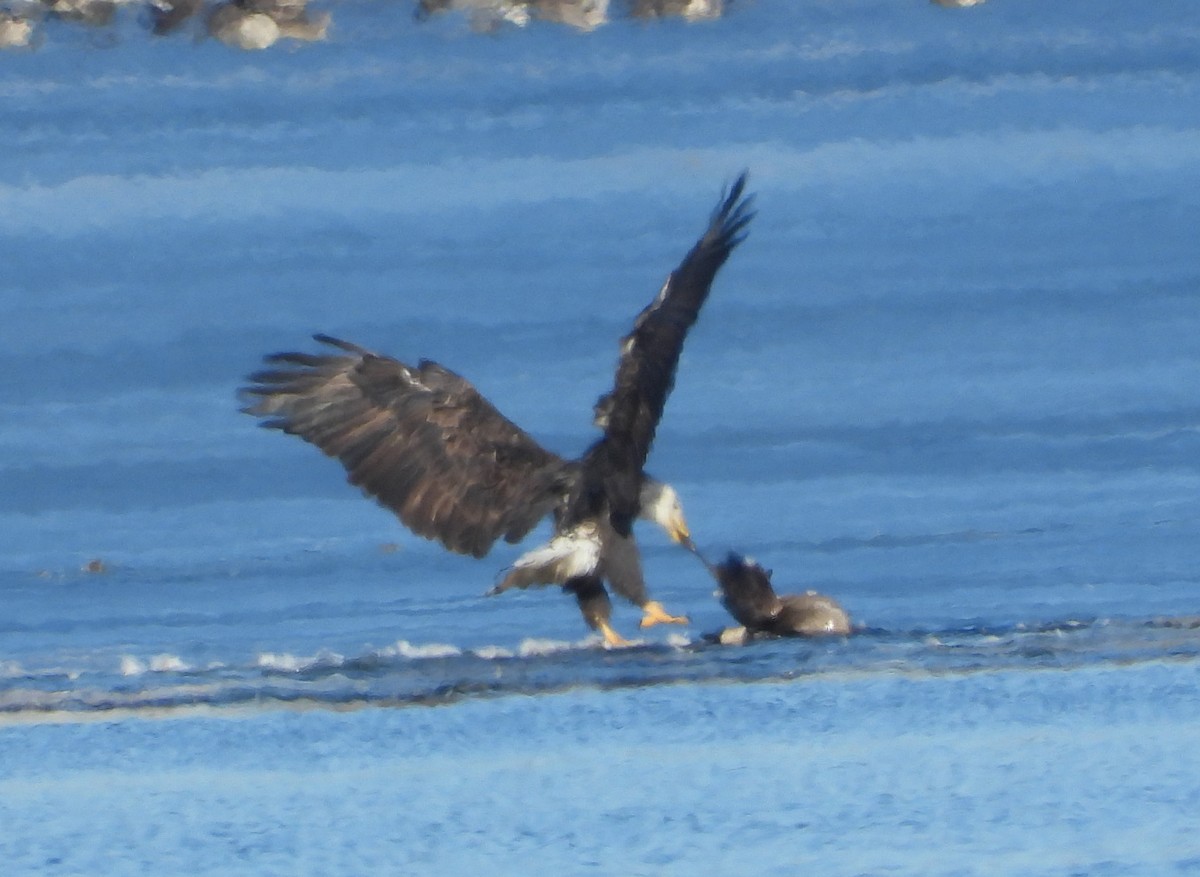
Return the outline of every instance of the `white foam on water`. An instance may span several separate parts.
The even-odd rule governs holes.
[[[670,632],[666,638],[666,644],[671,647],[680,649],[689,647],[693,642],[692,638],[685,633],[677,632]]]
[[[384,657],[401,657],[409,659],[421,659],[455,657],[462,654],[461,649],[450,644],[440,643],[430,643],[422,645],[413,644],[405,640],[398,640],[394,645],[381,650],[379,654]]]
[[[301,672],[319,666],[337,667],[345,662],[344,656],[328,650],[323,650],[309,657],[298,656],[284,652],[280,653],[268,652],[259,653],[255,660],[256,666],[261,669],[274,670],[284,672]]]
[[[179,657],[168,653],[164,653],[153,656],[150,660],[149,665],[150,670],[154,672],[180,672],[189,670],[190,666]]]
[[[494,660],[514,657],[515,653],[510,649],[494,645],[490,645],[477,648],[471,650],[472,654],[484,660]]]
[[[132,655],[124,655],[120,660],[119,671],[123,676],[137,676],[150,672],[162,673],[167,672],[183,672],[192,669],[183,659],[176,655],[168,653],[161,653],[144,660]]]
[[[7,678],[12,679],[25,678],[29,679],[36,678],[61,677],[74,681],[80,678],[86,672],[81,668],[75,668],[59,666],[51,666],[32,668],[26,666],[15,660],[7,660],[0,663],[0,678]]]
[[[521,658],[551,655],[578,648],[585,643],[573,643],[565,641],[539,638],[526,638],[519,643],[516,654]],[[597,638],[589,638],[586,643],[591,644]]]
[[[0,662],[0,678],[15,678],[28,675],[20,663],[15,661],[7,660]]]

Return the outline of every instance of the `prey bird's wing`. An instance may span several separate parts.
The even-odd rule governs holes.
[[[732,616],[742,625],[752,631],[771,631],[783,608],[782,602],[776,594],[771,584],[769,572],[756,563],[731,553],[725,562],[710,568],[720,585],[722,603]]]
[[[499,412],[465,379],[434,362],[422,361],[415,368],[329,336],[317,335],[315,339],[336,350],[320,354],[282,353],[267,357],[267,368],[250,376],[250,385],[241,390],[246,412],[262,419],[261,425],[299,436],[342,462],[351,481],[392,511],[415,533],[436,540],[456,552],[482,557],[500,537],[517,542],[562,501],[575,476],[575,468],[544,448]]]

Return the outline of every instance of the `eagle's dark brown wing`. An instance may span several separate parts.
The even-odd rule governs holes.
[[[269,367],[250,376],[251,384],[241,390],[245,412],[261,418],[263,426],[299,436],[344,463],[350,480],[391,510],[415,533],[440,542],[455,552],[482,557],[499,537],[517,542],[562,501],[573,485],[576,467],[547,451],[497,410],[465,379],[433,362],[423,361],[415,368],[331,337],[318,334],[315,339],[339,351],[325,354],[281,353],[266,358]]]
[[[595,411],[597,424],[604,430],[604,437],[588,452],[588,465],[599,469],[612,508],[613,522],[623,534],[637,511],[636,504],[642,473],[667,399],[673,387],[676,369],[685,339],[708,296],[713,279],[734,248],[744,239],[746,227],[753,217],[752,196],[743,197],[748,173],[743,172],[718,204],[703,235],[668,278],[656,298],[638,315],[632,331],[623,340],[613,390],[598,401]]]

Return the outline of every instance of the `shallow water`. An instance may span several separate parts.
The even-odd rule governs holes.
[[[759,2],[705,24],[616,22],[586,35],[543,22],[482,37],[453,15],[416,25],[403,4],[340,3],[328,42],[243,55],[211,41],[152,40],[127,16],[101,41],[52,20],[38,50],[0,55],[0,126],[11,133],[0,166],[0,604],[0,852],[9,874],[238,874],[489,873],[738,874],[1159,874],[1200,872],[1195,828],[1200,494],[1200,314],[1198,25],[1189,4],[996,0],[965,10],[867,0]],[[264,355],[326,331],[407,359],[434,358],[472,379],[502,410],[556,452],[576,455],[591,441],[590,407],[610,381],[618,339],[700,231],[719,190],[747,166],[760,211],[689,340],[650,466],[679,489],[698,543],[713,558],[737,549],[773,568],[780,591],[815,588],[839,598],[863,631],[847,639],[718,647],[705,638],[729,622],[701,565],[653,531],[640,534],[653,595],[692,624],[637,632],[635,610],[617,605],[615,623],[637,646],[606,651],[587,632],[571,600],[554,592],[481,596],[522,548],[503,545],[483,562],[448,556],[357,495],[334,462],[239,415],[233,392]]]

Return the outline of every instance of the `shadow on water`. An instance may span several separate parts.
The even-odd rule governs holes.
[[[406,643],[352,657],[326,653],[303,659],[284,654],[260,654],[252,664],[193,668],[168,660],[159,664],[123,666],[120,674],[29,673],[18,667],[2,667],[7,684],[0,692],[0,715],[11,721],[65,720],[108,717],[115,713],[151,716],[200,708],[208,710],[438,706],[485,698],[546,695],[581,689],[598,691],[700,683],[735,684],[866,677],[883,673],[926,677],[1043,670],[1069,671],[1099,666],[1118,667],[1156,661],[1195,661],[1200,659],[1200,615],[1172,618],[1068,621],[1035,626],[983,627],[904,631],[864,630],[849,638],[762,640],[743,646],[721,646],[708,639],[607,650],[592,641],[577,644],[528,641],[515,651],[496,648],[463,650],[447,645],[412,646]]]

